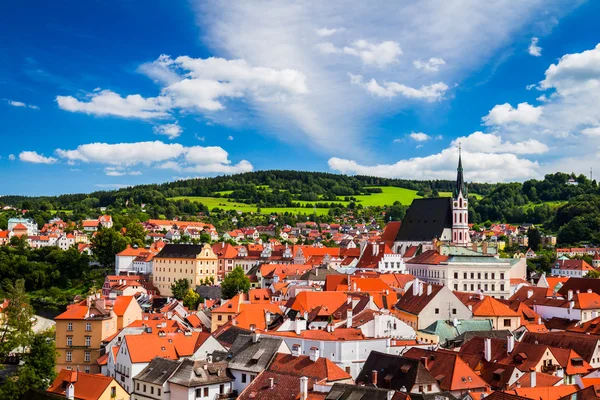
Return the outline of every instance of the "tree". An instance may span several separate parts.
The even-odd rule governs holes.
[[[530,227],[527,232],[528,242],[529,247],[535,251],[539,250],[541,247],[541,235],[539,230],[532,227]]]
[[[171,291],[174,297],[179,300],[182,300],[190,289],[190,285],[188,280],[183,278],[182,279],[176,280],[171,286]]]
[[[25,281],[19,278],[14,284],[10,283],[7,284],[7,293],[6,297],[8,304],[4,312],[4,320],[0,330],[0,356],[3,360],[13,349],[20,347],[26,347],[29,342],[32,325],[33,310],[28,301],[27,295],[25,291]]]
[[[115,255],[125,249],[127,245],[125,238],[112,228],[101,228],[92,239],[91,242],[93,250],[93,254],[100,264],[107,268],[115,268]]]
[[[130,239],[131,244],[135,244],[139,246],[143,246],[146,237],[146,233],[143,227],[140,223],[132,222],[126,225],[126,230],[125,237]]]
[[[600,278],[600,272],[597,271],[597,270],[594,270],[590,271],[586,274],[585,278],[593,278],[595,279]]]
[[[187,292],[183,298],[183,305],[189,309],[190,310],[196,310],[201,300],[200,295],[190,288]]]
[[[239,265],[234,268],[235,269],[226,276],[221,284],[222,296],[225,299],[229,299],[241,292],[247,293],[250,288],[250,280],[245,274],[242,268]]]

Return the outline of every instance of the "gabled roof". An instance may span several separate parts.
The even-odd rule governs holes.
[[[63,382],[73,383],[75,390],[76,398],[83,400],[97,400],[109,386],[117,386],[118,384],[113,378],[97,374],[91,374],[75,371],[61,370],[56,378],[48,389],[48,392],[64,395],[66,387]]]
[[[472,306],[473,316],[484,317],[518,317],[520,315],[498,300],[490,296],[481,296],[470,293],[458,292],[453,293],[460,299],[463,304]]]
[[[239,370],[251,372],[260,372],[267,368],[273,358],[278,351],[283,342],[282,339],[259,335],[255,343],[252,335],[239,335],[229,350],[227,357],[229,362],[229,368]]]
[[[301,355],[296,357],[290,354],[277,353],[268,369],[270,371],[288,375],[305,376],[319,380],[324,380],[331,382],[342,380],[351,379],[351,376],[327,358],[321,357],[313,362],[309,356]]]
[[[123,316],[126,311],[130,305],[131,303],[136,301],[134,296],[118,296],[115,300],[113,305],[113,309],[114,313],[118,316]]]
[[[154,258],[181,258],[194,259],[202,252],[203,246],[201,245],[179,244],[166,244],[162,250]]]
[[[396,241],[430,241],[436,238],[440,238],[444,229],[452,227],[452,198],[437,198],[415,199],[407,211],[396,237]]]
[[[137,375],[133,378],[136,380],[142,381],[158,385],[163,385],[169,378],[179,367],[180,363],[177,361],[159,357],[157,356]]]
[[[538,343],[553,347],[560,348],[573,349],[588,362],[590,362],[600,338],[599,336],[572,333],[568,332],[558,332],[538,333],[528,332],[520,339],[524,343]]]
[[[205,360],[197,360],[185,359],[180,362],[180,366],[168,380],[170,383],[190,388],[207,385],[215,385],[233,381],[234,379],[227,369],[227,361],[212,362],[210,363]]]
[[[414,264],[424,264],[437,265],[445,263],[450,259],[450,256],[442,255],[436,250],[428,250],[413,258],[407,261],[407,263]]]
[[[421,282],[413,281],[412,285],[419,284],[423,285],[423,293],[415,295],[412,287],[400,298],[395,307],[400,310],[411,314],[418,315],[436,296],[442,290],[443,286],[439,285],[426,284]],[[427,294],[430,287],[431,293]]]

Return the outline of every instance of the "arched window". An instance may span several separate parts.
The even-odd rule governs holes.
[[[457,239],[457,234],[458,233],[454,232],[454,241],[458,240]]]
[[[459,215],[459,220],[461,224],[463,222],[462,213]]]
[[[462,241],[462,232],[459,232],[459,240]]]
[[[462,208],[463,206],[463,202],[461,197],[459,200],[459,207]]]
[[[457,215],[455,212],[454,217],[454,223],[457,223]]]

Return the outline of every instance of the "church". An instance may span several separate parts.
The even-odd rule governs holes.
[[[468,194],[464,180],[460,148],[456,184],[452,197],[417,199],[413,201],[399,227],[393,246],[394,253],[402,254],[406,264],[406,271],[420,280],[434,284],[446,286],[455,291],[482,293],[498,298],[508,298],[511,294],[511,278],[526,278],[526,262],[524,258],[516,259],[499,258],[496,247],[489,246],[487,242],[471,243],[468,221]]]
[[[468,217],[468,194],[464,180],[461,153],[459,147],[459,155],[456,184],[452,197],[446,197],[415,199],[407,211],[396,236],[393,249],[395,253],[404,254],[412,247],[419,246],[425,250],[434,249],[437,243],[450,244],[454,246],[465,247],[471,243],[469,232]]]

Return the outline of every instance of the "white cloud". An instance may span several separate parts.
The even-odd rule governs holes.
[[[354,75],[349,73],[350,81],[352,84],[360,86],[364,88],[370,93],[378,97],[383,97],[392,98],[400,94],[406,98],[413,99],[422,99],[429,102],[433,102],[442,100],[445,93],[449,88],[445,83],[441,82],[422,86],[418,89],[394,82],[385,82],[381,86],[375,79],[371,79],[368,83],[364,83],[361,75]]]
[[[540,89],[543,90],[555,88],[560,95],[568,95],[584,91],[589,91],[600,87],[600,43],[594,49],[585,51],[581,53],[569,54],[562,56],[557,64],[552,64],[545,72],[545,79],[540,82]]]
[[[345,54],[352,55],[360,58],[364,64],[377,66],[382,68],[394,63],[398,62],[398,56],[402,55],[402,50],[397,42],[388,40],[377,44],[376,44],[363,39],[353,42],[350,46],[346,46],[342,49]]]
[[[315,45],[315,48],[324,54],[333,54],[340,53],[341,49],[336,47],[333,43],[329,42],[320,42]]]
[[[516,123],[521,124],[532,124],[538,121],[542,114],[543,108],[542,106],[535,107],[525,102],[518,104],[517,108],[512,107],[509,103],[494,106],[487,116],[481,118],[485,125],[504,125]]]
[[[364,165],[352,160],[333,157],[328,162],[330,169],[345,174],[353,174],[384,177],[389,178],[418,179],[455,179],[458,156],[458,152],[455,146],[444,150],[439,153],[427,156],[401,160],[394,164]],[[523,180],[539,176],[539,163],[520,158],[514,154],[507,153],[499,154],[483,152],[473,153],[463,151],[463,166],[465,170],[465,177],[468,181],[479,182],[495,182]]]
[[[228,153],[220,147],[207,147],[197,146],[185,147],[180,144],[166,144],[159,141],[149,142],[119,143],[115,144],[99,143],[83,144],[72,150],[56,149],[56,155],[71,162],[78,162],[95,163],[107,165],[104,169],[105,174],[109,176],[140,175],[140,171],[127,169],[129,166],[142,165],[185,172],[210,173],[232,173],[253,171],[253,165],[245,159],[234,165],[229,159]]]
[[[439,67],[446,64],[444,60],[440,58],[436,57],[433,57],[426,61],[416,60],[413,61],[413,65],[418,69],[423,69],[426,71],[433,72],[437,72],[439,69]]]
[[[175,123],[165,124],[153,127],[153,131],[155,134],[168,136],[169,139],[173,139],[179,137],[184,130],[178,125],[177,120]]]
[[[452,146],[456,148],[460,142],[463,149],[468,152],[475,153],[512,153],[520,155],[525,154],[541,154],[549,151],[548,146],[534,139],[529,139],[522,142],[512,143],[509,141],[503,141],[501,137],[494,133],[485,133],[478,131],[466,137],[459,137],[452,141]]]
[[[197,133],[193,136],[198,140],[204,142],[206,138],[204,136],[200,136]]]
[[[46,157],[34,151],[22,151],[19,155],[19,159],[24,162],[34,163],[41,164],[52,164],[58,161],[56,158],[50,157]]]
[[[537,57],[541,56],[542,50],[542,48],[538,46],[539,39],[536,37],[532,37],[530,44],[528,48],[528,51],[530,55]]]
[[[346,29],[342,27],[338,28],[328,28],[324,27],[315,30],[316,35],[320,37],[325,37],[332,36],[332,35],[346,31]]]
[[[118,94],[109,90],[103,90],[92,93],[89,97],[89,101],[81,101],[71,96],[57,96],[56,101],[61,109],[72,112],[80,112],[88,114],[101,116],[110,115],[128,118],[138,118],[142,119],[159,118],[168,116],[168,110],[172,108],[172,103],[170,98],[162,96],[154,98],[144,98],[138,94],[122,97]]]
[[[230,141],[234,140],[234,137],[230,135],[230,137],[229,135],[227,139]]]
[[[8,159],[12,161],[14,161],[16,158],[17,157],[13,154],[9,154]]]
[[[113,183],[109,183],[107,184],[95,184],[94,186],[99,188],[108,189],[119,189],[129,187],[132,185]]]
[[[420,132],[413,132],[409,134],[409,137],[418,142],[421,142],[426,141],[430,139],[430,136],[424,133]]]
[[[24,102],[12,100],[7,100],[7,103],[12,106],[17,107],[28,108],[36,110],[39,110],[39,107],[35,105],[29,104],[24,103]]]
[[[600,126],[595,126],[597,127],[592,127],[583,129],[581,132],[583,134],[589,136],[593,136],[600,137]]]

